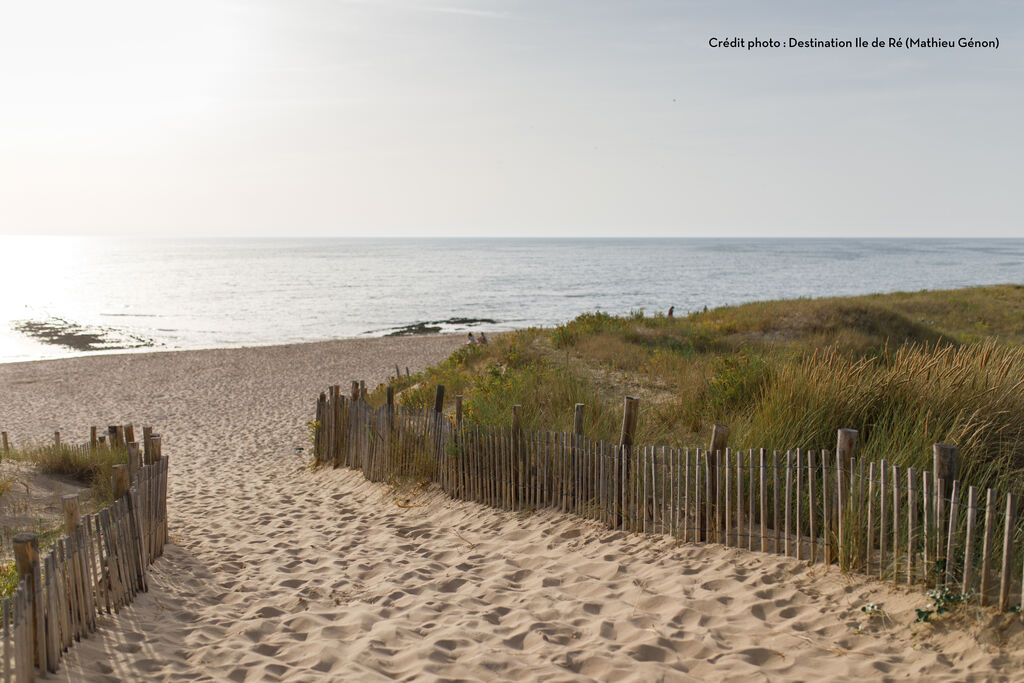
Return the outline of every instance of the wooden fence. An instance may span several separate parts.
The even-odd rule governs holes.
[[[1018,515],[1019,495],[963,485],[956,478],[956,448],[936,443],[931,472],[856,457],[856,431],[839,429],[836,451],[795,449],[787,452],[726,448],[727,429],[716,424],[709,450],[633,445],[638,402],[627,397],[620,443],[598,442],[583,435],[582,406],[578,404],[574,433],[524,430],[518,427],[518,406],[513,407],[510,426],[471,425],[462,420],[461,397],[456,397],[455,416],[442,415],[443,387],[439,387],[434,410],[412,410],[394,405],[390,389],[386,405],[371,408],[355,382],[348,398],[334,385],[317,400],[314,457],[318,465],[359,468],[370,481],[430,480],[451,496],[509,510],[549,508],[601,521],[610,528],[675,537],[680,542],[715,543],[831,565],[898,583],[935,587],[1005,612],[1020,604],[1024,570],[1024,521]]]
[[[98,438],[93,427],[89,445],[69,447],[87,453],[108,444],[128,449],[129,464],[114,466],[112,482],[116,502],[95,514],[80,516],[78,495],[63,496],[66,535],[55,541],[46,554],[41,556],[37,534],[25,533],[14,536],[14,548],[20,583],[13,594],[3,599],[0,634],[0,677],[4,681],[32,681],[36,675],[56,672],[59,660],[72,645],[97,629],[97,614],[116,613],[147,589],[146,568],[162,554],[167,538],[167,513],[166,508],[168,460],[161,452],[161,438],[148,428],[144,429],[144,450],[133,439],[131,426],[112,428],[108,436]],[[55,434],[56,446],[60,447],[60,436]],[[4,432],[4,451],[9,446]]]

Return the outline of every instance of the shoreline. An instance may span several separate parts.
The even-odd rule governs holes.
[[[237,346],[217,346],[194,348],[162,348],[156,346],[133,349],[113,349],[105,350],[73,351],[61,356],[20,360],[0,360],[0,368],[8,366],[78,360],[93,358],[125,358],[153,356],[172,354],[206,353],[217,352],[280,349],[284,350],[319,345],[329,345],[341,343],[387,341],[398,339],[411,340],[446,338],[457,338],[464,340],[465,334],[457,332],[441,332],[413,335],[341,337],[319,340],[284,342],[271,342],[264,344],[248,344]],[[517,328],[490,333],[497,335]]]

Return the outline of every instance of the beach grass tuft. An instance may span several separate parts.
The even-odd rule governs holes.
[[[126,449],[102,446],[92,451],[63,444],[58,446],[52,444],[14,449],[5,456],[13,459],[32,463],[41,474],[65,476],[90,487],[92,497],[97,507],[104,507],[113,502],[112,475],[114,464],[128,464],[128,453]]]

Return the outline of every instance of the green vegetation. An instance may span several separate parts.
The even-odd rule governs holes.
[[[92,492],[92,498],[97,508],[105,507],[113,502],[112,477],[113,464],[128,464],[128,453],[126,449],[102,447],[93,451],[63,444],[59,447],[51,445],[13,450],[6,456],[12,459],[34,463],[39,473],[62,475],[69,477],[90,487]]]
[[[448,403],[462,393],[467,420],[508,424],[511,404],[521,404],[524,429],[571,430],[574,402],[586,403],[586,433],[595,439],[617,439],[624,394],[641,397],[638,442],[694,447],[706,445],[711,423],[729,424],[732,444],[741,447],[832,449],[837,427],[858,429],[860,455],[887,459],[902,466],[930,467],[931,443],[948,442],[960,448],[962,478],[972,484],[1019,491],[1024,458],[1024,286],[1004,285],[955,290],[754,303],[672,318],[638,312],[622,317],[590,312],[552,330],[530,329],[499,336],[487,346],[461,348],[444,362],[412,377],[394,380],[402,405],[432,406],[435,384],[445,384]],[[371,398],[382,402],[382,391]]]
[[[0,597],[11,595],[17,588],[19,579],[15,562],[12,560],[4,563],[0,563]]]

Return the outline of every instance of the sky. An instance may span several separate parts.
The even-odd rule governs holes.
[[[131,0],[8,0],[0,12],[0,234],[191,236],[315,236],[1024,237],[1024,131],[1024,3],[1008,0],[704,0],[330,0],[178,0],[160,3]],[[1000,48],[725,49],[709,47],[709,38],[845,39],[887,37],[1000,38]]]

